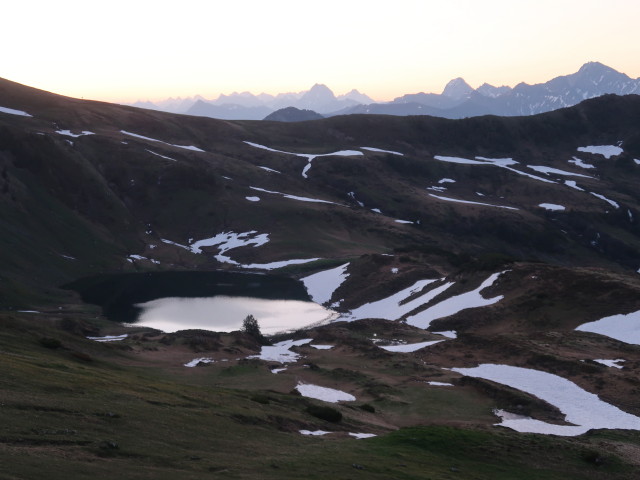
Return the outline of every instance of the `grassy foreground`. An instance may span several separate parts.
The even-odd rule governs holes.
[[[66,333],[40,316],[36,321],[19,315],[5,315],[0,320],[0,479],[87,479],[91,478],[166,479],[236,478],[383,479],[627,479],[633,476],[634,468],[609,450],[610,444],[623,442],[637,449],[640,439],[637,435],[609,432],[572,439],[520,434],[493,427],[465,427],[434,424],[401,429],[369,439],[356,440],[346,434],[368,429],[351,406],[338,406],[345,419],[337,425],[310,416],[305,409],[314,402],[299,396],[267,390],[260,392],[226,388],[220,375],[221,386],[204,385],[194,376],[175,377],[151,366],[139,367],[124,366],[128,352]],[[323,437],[301,436],[299,429],[338,431]],[[56,338],[62,343],[58,348],[46,341],[42,338]]]

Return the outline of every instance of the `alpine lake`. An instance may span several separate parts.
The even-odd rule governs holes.
[[[99,305],[108,319],[127,325],[145,326],[168,333],[180,330],[196,329],[223,332],[228,332],[241,329],[243,320],[250,314],[258,320],[262,333],[267,335],[294,330],[328,322],[337,317],[336,313],[311,301],[303,284],[299,281],[284,276],[222,271],[200,272],[180,272],[158,272],[107,274],[81,278],[63,287],[79,293],[84,302]]]

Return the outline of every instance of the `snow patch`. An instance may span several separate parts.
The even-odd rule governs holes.
[[[335,346],[333,345],[326,345],[314,344],[310,344],[310,346],[316,349],[321,350],[329,350],[333,348]]]
[[[498,364],[483,364],[473,368],[451,368],[456,372],[467,376],[484,379],[504,384],[535,396],[558,408],[566,417],[566,421],[575,425],[556,425],[500,411],[495,412],[503,419],[500,425],[522,432],[573,436],[582,434],[591,429],[617,429],[640,430],[640,419],[600,400],[597,395],[585,391],[572,382],[559,376],[537,370]]]
[[[290,350],[292,347],[304,345],[309,343],[314,339],[308,338],[309,339],[293,340],[287,340],[277,343],[272,346],[262,346],[260,354],[246,357],[250,359],[255,358],[266,361],[270,361],[282,363],[290,363],[297,362],[301,355]]]
[[[188,246],[184,245],[171,241],[167,239],[161,239],[162,242],[168,244],[176,246],[187,250],[191,250],[192,249]]]
[[[489,163],[487,162],[469,159],[459,157],[443,156],[438,155],[433,157],[434,159],[445,162],[450,163],[464,164],[479,165],[488,165]]]
[[[259,166],[257,167],[266,171],[274,173],[281,174],[281,172],[277,170],[264,166]]]
[[[387,150],[371,147],[360,147],[361,149],[375,152],[386,153],[400,156],[404,156],[404,154],[399,152]]]
[[[594,192],[588,192],[592,195],[605,201],[617,209],[619,208],[619,204],[616,202],[600,194],[598,194]]]
[[[498,166],[503,166],[514,165],[520,163],[510,158],[485,158],[487,157],[476,156],[474,159],[479,160]]]
[[[550,167],[544,166],[531,165],[527,165],[527,167],[535,171],[546,174],[553,174],[567,176],[572,176],[588,178],[594,178],[587,175],[571,172],[566,171]]]
[[[577,185],[576,181],[570,180],[566,180],[565,179],[564,184],[570,187],[579,191],[585,191],[585,190],[577,186]]]
[[[238,264],[239,267],[243,268],[254,269],[271,270],[280,268],[291,265],[296,265],[308,263],[320,260],[320,258],[309,258],[307,259],[296,259],[286,260],[260,264],[256,263],[252,264]]]
[[[568,163],[570,163],[574,164],[579,167],[586,169],[592,169],[596,167],[592,164],[588,164],[584,162],[580,159],[574,156],[572,160],[568,160]]]
[[[91,337],[85,337],[88,339],[95,341],[101,342],[105,342],[120,341],[126,339],[128,336],[128,334],[122,334],[124,335],[113,336]]]
[[[159,157],[172,161],[177,161],[176,159],[166,156],[160,154],[148,149],[145,149],[145,151]]]
[[[621,369],[624,367],[618,363],[625,362],[625,360],[623,359],[595,359],[592,361],[599,363],[608,367],[612,367],[614,368]]]
[[[457,332],[454,330],[449,330],[451,331],[446,331],[432,332],[432,333],[444,336],[444,337],[452,339],[456,339],[457,337]]]
[[[18,110],[0,106],[0,112],[8,114],[16,115],[20,116],[31,117],[33,116],[23,111]]]
[[[299,430],[299,433],[303,435],[312,436],[320,436],[332,433],[328,431],[317,430],[315,431],[306,430],[302,429],[304,430]]]
[[[290,199],[304,202],[319,203],[323,203],[344,206],[340,204],[335,202],[318,199],[287,194],[281,192],[273,191],[251,186],[250,189],[262,192],[271,194],[280,195],[286,198]]]
[[[161,140],[155,139],[130,132],[122,130],[119,131],[126,135],[134,137],[140,139],[148,141],[160,143],[174,147],[188,150],[200,152],[204,152],[205,151],[194,146],[188,146],[172,144],[165,142]]]
[[[344,150],[323,154],[309,154],[290,152],[275,149],[251,142],[244,141],[244,143],[256,148],[263,149],[268,151],[301,157],[306,158],[308,162],[301,173],[304,178],[308,178],[307,173],[311,166],[312,161],[317,157],[338,156],[363,156],[362,152],[354,150]]]
[[[433,320],[453,315],[463,310],[471,308],[477,308],[494,304],[503,299],[503,295],[499,295],[488,299],[483,297],[480,292],[486,288],[492,286],[499,276],[506,272],[499,272],[493,274],[484,281],[479,287],[472,291],[457,295],[444,300],[437,304],[430,307],[425,310],[407,318],[406,323],[420,328],[427,329]]]
[[[365,304],[351,311],[350,313],[340,317],[340,320],[351,321],[368,318],[380,318],[388,320],[397,320],[420,306],[424,305],[451,286],[455,282],[449,282],[431,290],[408,302],[408,298],[420,292],[423,288],[438,280],[420,280],[411,286],[386,298],[373,302]]]
[[[75,138],[76,138],[87,135],[94,135],[94,133],[89,131],[82,131],[82,132],[78,134],[74,134],[69,130],[57,130],[55,133],[62,135],[69,136]]]
[[[437,340],[433,341],[427,341],[418,343],[408,344],[395,345],[385,346],[378,346],[381,348],[388,351],[393,352],[398,352],[407,353],[414,352],[423,348],[424,348],[441,342],[445,340]]]
[[[438,181],[439,184],[450,183],[456,183],[456,181],[452,179],[448,178],[443,178]]]
[[[139,261],[144,260],[149,261],[155,264],[160,264],[160,261],[139,255],[134,254],[128,256],[127,259],[130,263],[134,263],[135,260]]]
[[[349,275],[346,271],[350,263],[347,263],[332,269],[326,270],[301,278],[304,285],[313,301],[319,304],[323,304],[329,302],[334,292],[346,279]]]
[[[538,206],[547,210],[554,211],[564,211],[566,208],[564,206],[555,204],[545,203],[543,203],[538,205]]]
[[[316,399],[331,403],[337,403],[341,401],[355,401],[356,397],[346,392],[340,390],[299,382],[295,389],[304,397]]]
[[[260,201],[260,197],[254,196],[246,196],[245,199],[252,202],[258,202]]]
[[[621,314],[605,317],[599,320],[582,324],[575,329],[579,331],[590,332],[613,338],[625,343],[640,345],[640,310],[627,314]]]
[[[353,433],[349,432],[348,435],[357,439],[362,439],[375,437],[377,436],[376,434],[366,433]]]
[[[430,196],[441,200],[446,201],[465,204],[470,204],[500,208],[514,210],[519,210],[518,208],[514,207],[505,206],[485,203],[469,201],[456,199],[448,197],[441,196],[433,194],[427,194]]]
[[[426,382],[430,385],[435,386],[454,386],[453,384],[444,382],[432,381],[431,381]]]
[[[203,364],[207,364],[214,363],[214,359],[207,357],[202,357],[200,358],[196,358],[187,363],[184,364],[185,367],[193,368],[194,367],[201,363]]]
[[[611,145],[601,145],[599,146],[591,146],[581,147],[577,148],[578,151],[583,152],[601,155],[608,159],[614,156],[620,155],[623,151],[622,147]]]

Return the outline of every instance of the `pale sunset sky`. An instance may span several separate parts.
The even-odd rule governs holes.
[[[6,1],[2,8],[0,77],[64,95],[116,102],[129,102],[199,94],[208,99],[238,91],[274,93],[306,90],[316,83],[324,83],[338,95],[355,88],[381,102],[407,93],[428,92],[440,93],[450,79],[461,76],[474,88],[487,81],[495,86],[545,82],[555,76],[573,73],[586,61],[599,61],[634,78],[640,77],[640,0],[398,0],[392,1],[362,0],[245,0],[223,1],[218,0],[38,1]]]

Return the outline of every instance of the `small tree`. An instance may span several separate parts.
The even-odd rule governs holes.
[[[243,321],[242,327],[242,331],[247,334],[254,338],[262,344],[264,344],[265,340],[260,330],[260,327],[257,319],[252,315],[248,315]]]

